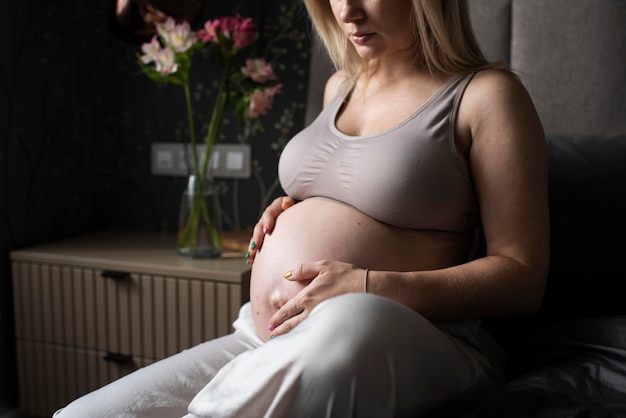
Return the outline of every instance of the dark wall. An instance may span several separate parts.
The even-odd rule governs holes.
[[[173,231],[185,178],[150,175],[150,143],[188,141],[182,88],[175,86],[158,86],[139,73],[135,58],[141,43],[122,36],[112,19],[115,0],[1,0],[0,5],[0,402],[17,403],[11,284],[9,253],[14,249],[102,228],[126,228]],[[262,33],[258,51],[274,62],[276,71],[284,87],[269,116],[263,119],[264,131],[245,139],[234,127],[234,119],[226,116],[219,141],[250,143],[253,151],[253,178],[244,180],[220,180],[219,185],[226,229],[253,226],[266,202],[282,192],[276,180],[276,161],[286,141],[303,126],[308,64],[309,36],[306,14],[298,0],[249,0],[234,2],[208,2],[202,20],[232,13],[233,3],[242,15],[254,18]],[[212,103],[216,70],[208,56],[193,63],[192,81],[200,122],[207,119]]]

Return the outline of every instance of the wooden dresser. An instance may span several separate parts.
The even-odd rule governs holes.
[[[89,235],[11,252],[12,263],[21,412],[35,416],[50,417],[54,411],[74,399],[138,368],[202,342],[228,333],[242,303],[248,300],[250,271],[241,254],[225,253],[222,258],[213,260],[190,260],[177,255],[175,237],[171,235],[120,232]]]

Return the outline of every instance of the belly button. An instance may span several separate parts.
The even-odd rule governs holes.
[[[270,302],[271,306],[278,310],[279,309],[287,302],[287,300],[284,296],[282,291],[278,289],[276,289],[271,293],[270,298]]]

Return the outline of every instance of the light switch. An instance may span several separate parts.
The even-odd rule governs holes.
[[[231,171],[239,171],[243,170],[244,164],[244,153],[237,151],[232,151],[227,153],[226,158],[226,170]]]
[[[208,167],[211,175],[216,178],[251,178],[251,147],[247,144],[220,144],[213,145],[211,160]],[[166,175],[185,176],[189,175],[188,164],[193,164],[191,144],[173,143],[153,143],[151,149],[151,172],[155,175]],[[204,150],[204,145],[198,145],[197,150],[199,158],[202,158]]]
[[[173,153],[169,150],[159,150],[156,154],[156,164],[157,168],[169,170],[173,168],[174,162],[174,158]]]

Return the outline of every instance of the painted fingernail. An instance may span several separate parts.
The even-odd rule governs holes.
[[[271,340],[275,338],[276,337],[272,335],[272,336],[269,337],[269,340]]]
[[[262,229],[263,234],[267,234],[268,228],[265,224]]]
[[[251,253],[250,251],[246,252],[245,257],[245,258],[249,258],[251,254]]]
[[[268,330],[271,331],[275,330],[275,328],[276,328],[274,324],[269,324],[268,326]]]
[[[283,274],[283,278],[287,279],[292,277],[293,273],[293,270],[290,270],[288,271]]]
[[[250,249],[254,250],[256,246],[256,242],[254,241],[253,240],[250,244]]]

